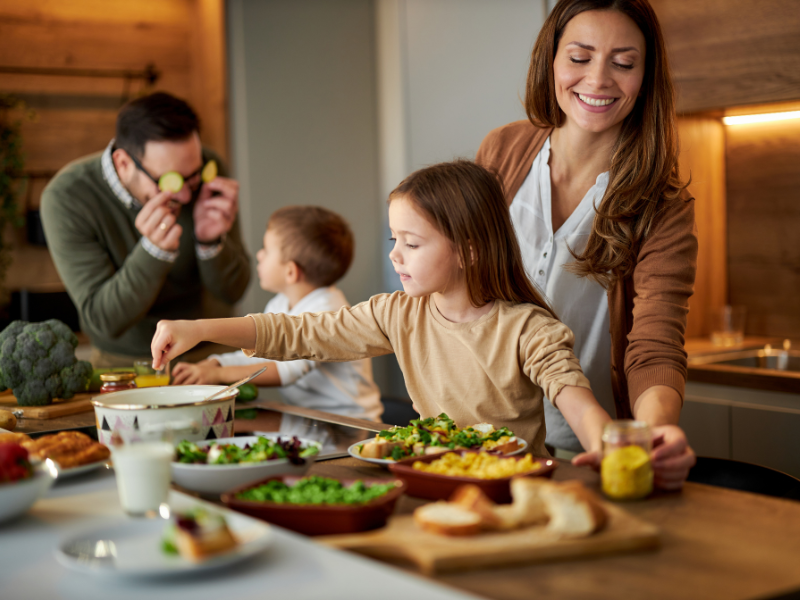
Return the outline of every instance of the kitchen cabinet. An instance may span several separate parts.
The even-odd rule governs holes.
[[[800,45],[797,32],[800,28],[800,11],[795,0],[658,0],[651,0],[665,36],[671,65],[678,90],[678,109],[682,114],[743,105],[795,100],[800,98]]]
[[[679,424],[686,432],[690,444],[698,455],[738,460],[772,468],[800,478],[800,394],[781,393],[719,385],[687,382],[685,400]]]

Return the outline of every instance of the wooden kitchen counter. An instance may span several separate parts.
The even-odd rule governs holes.
[[[647,500],[619,505],[634,515],[661,528],[661,547],[654,551],[613,555],[565,562],[545,563],[436,575],[435,580],[490,598],[505,600],[537,598],[582,599],[712,599],[767,598],[800,588],[800,503],[688,482],[681,493],[659,494]],[[388,470],[350,458],[315,463],[310,473],[333,477],[392,477]],[[596,490],[599,486],[599,475],[586,468],[578,468],[562,461],[552,477],[556,480],[579,478]],[[397,513],[408,513],[424,502],[404,495],[398,504]]]

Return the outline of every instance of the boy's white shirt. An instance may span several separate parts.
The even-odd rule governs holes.
[[[371,359],[365,359],[349,362],[320,363],[308,360],[299,360],[280,362],[254,357],[248,357],[241,351],[211,356],[223,366],[236,366],[276,362],[281,383],[280,392],[288,404],[345,415],[377,420],[382,412],[379,389],[372,379]],[[305,296],[290,309],[288,296],[279,293],[267,303],[263,313],[281,313],[293,315],[334,311],[349,304],[343,293],[334,286],[318,288]]]

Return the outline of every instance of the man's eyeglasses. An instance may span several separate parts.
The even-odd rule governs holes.
[[[154,177],[150,172],[146,170],[137,158],[131,153],[127,153],[136,167],[156,184],[160,190],[167,190],[177,194],[182,189],[184,184],[188,185],[190,189],[194,193],[198,192],[203,183],[211,180],[215,178],[217,174],[217,170],[216,163],[213,159],[205,162],[201,167],[191,174],[185,177],[174,171],[169,172],[164,174],[159,178]]]

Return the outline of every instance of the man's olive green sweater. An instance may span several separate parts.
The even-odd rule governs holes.
[[[106,352],[132,356],[149,356],[152,337],[159,319],[193,319],[223,315],[242,297],[250,278],[250,262],[242,243],[237,219],[228,235],[219,254],[209,260],[199,260],[196,254],[191,206],[184,206],[177,220],[183,229],[177,261],[173,263],[155,258],[143,248],[134,221],[139,208],[127,208],[115,194],[103,176],[100,152],[74,162],[64,167],[46,187],[41,197],[41,215],[49,249],[61,278],[79,313],[82,330],[90,337],[93,345]]]

